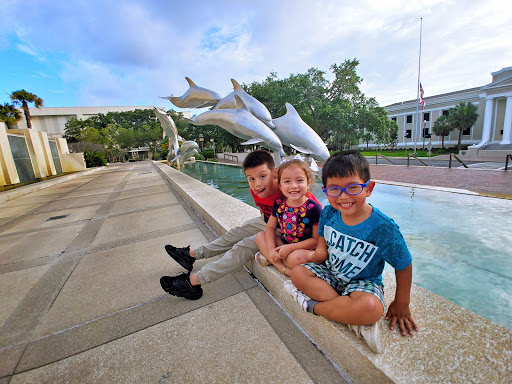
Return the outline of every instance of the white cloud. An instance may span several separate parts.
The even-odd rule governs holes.
[[[199,85],[226,94],[232,90],[230,78],[243,82],[261,81],[275,70],[281,78],[293,73],[303,73],[312,66],[328,72],[331,64],[354,58],[360,59],[359,74],[364,80],[362,89],[369,96],[374,96],[383,105],[416,97],[420,17],[423,17],[422,62],[422,81],[427,95],[482,85],[490,81],[490,72],[512,65],[512,53],[509,42],[512,31],[511,4],[497,0],[483,2],[434,0],[429,2],[398,0],[379,2],[368,0],[360,2],[289,0],[248,2],[216,1],[163,2],[156,0],[148,0],[143,3],[128,0],[112,3],[91,0],[86,2],[71,2],[57,1],[45,4],[35,3],[29,8],[18,2],[9,2],[7,24],[0,27],[0,42],[11,39],[12,31],[19,36],[18,49],[30,55],[61,58],[55,62],[55,69],[61,76],[66,90],[80,94],[78,99],[87,104],[148,104],[163,103],[157,95],[180,95],[188,89],[184,77],[189,76]],[[11,20],[23,20],[22,27]]]

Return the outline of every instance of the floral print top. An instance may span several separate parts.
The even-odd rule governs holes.
[[[280,198],[275,201],[271,214],[277,218],[282,234],[281,238],[285,244],[293,243],[305,240],[312,237],[312,230],[313,226],[318,224],[322,208],[318,203],[311,199],[308,199],[305,203],[298,207],[289,207],[286,203],[286,199]]]

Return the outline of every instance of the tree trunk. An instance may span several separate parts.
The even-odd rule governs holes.
[[[31,129],[32,127],[30,116],[29,108],[27,102],[23,101],[22,106],[22,108],[24,112],[27,124],[27,128]]]
[[[444,136],[442,136],[442,149],[444,149]]]
[[[464,129],[460,128],[459,131],[458,146],[458,151],[459,153],[461,149],[461,145],[462,131]]]

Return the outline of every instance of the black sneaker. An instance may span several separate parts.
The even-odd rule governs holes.
[[[195,262],[195,258],[190,256],[190,246],[185,247],[181,248],[177,248],[173,246],[168,244],[169,245],[165,245],[165,249],[168,254],[177,262],[184,268],[189,272],[193,270],[193,263]]]
[[[200,285],[194,286],[190,284],[190,278],[188,273],[182,273],[174,277],[170,276],[162,276],[160,279],[160,283],[163,290],[168,293],[174,296],[181,297],[191,300],[197,300],[202,297],[203,291]]]

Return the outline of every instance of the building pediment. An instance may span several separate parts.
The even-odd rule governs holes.
[[[497,90],[501,90],[509,88],[512,90],[512,76],[511,76],[504,78],[481,87],[481,91]]]

